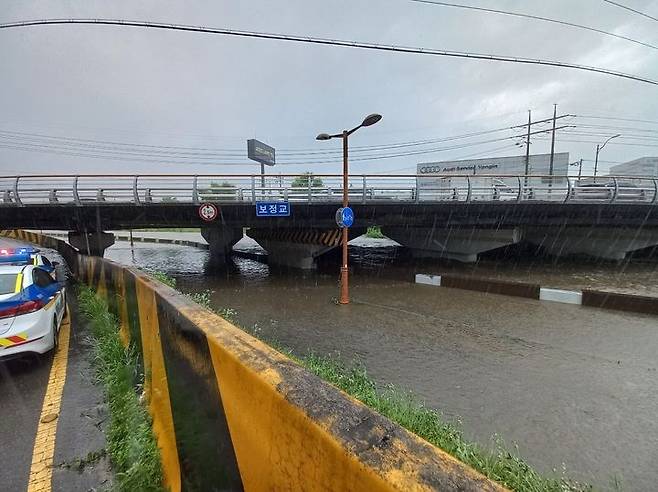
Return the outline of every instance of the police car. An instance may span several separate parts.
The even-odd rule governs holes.
[[[26,354],[44,354],[57,346],[59,330],[63,319],[66,314],[66,292],[64,284],[53,279],[54,264],[35,264],[35,250],[28,248],[0,249],[0,360]],[[37,263],[43,260],[37,258]]]

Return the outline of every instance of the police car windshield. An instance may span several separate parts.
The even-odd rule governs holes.
[[[0,274],[0,295],[8,294],[14,292],[15,288],[17,274]]]

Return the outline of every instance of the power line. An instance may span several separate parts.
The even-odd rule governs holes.
[[[40,140],[45,140],[47,144],[53,141],[57,143],[67,142],[61,145],[85,147],[107,150],[122,150],[129,151],[139,149],[148,149],[155,153],[174,155],[185,155],[221,157],[245,157],[245,151],[240,149],[223,149],[203,147],[190,147],[151,145],[146,144],[89,139],[73,137],[56,136],[39,133],[19,132],[0,129],[0,139],[14,139],[40,142]],[[510,130],[508,126],[494,129],[431,139],[366,146],[355,146],[349,150],[353,153],[360,153],[427,145],[449,141],[464,139]],[[317,155],[342,154],[342,149],[320,151],[315,149],[311,150],[300,149],[282,150],[277,150],[277,155],[286,155],[292,158],[305,155]]]
[[[616,141],[612,141],[607,145],[620,145],[627,146],[650,147],[658,147],[658,145],[651,144],[629,143],[622,142]],[[600,144],[600,141],[584,140],[576,140],[570,139],[560,138],[560,142],[581,143]],[[548,137],[536,137],[539,139],[544,140],[548,140]]]
[[[534,15],[488,8],[459,4],[429,0],[409,0],[413,2],[448,7],[472,10],[498,14],[542,21],[585,30],[612,37],[624,40],[657,50],[658,46],[631,38],[626,36],[620,35],[596,28],[592,27],[560,20]]]
[[[643,12],[637,10],[622,4],[609,0],[602,0],[605,2],[616,6],[627,10],[642,16],[646,17],[655,21],[658,21],[658,18],[652,16]]]
[[[658,125],[658,120],[649,120],[630,118],[625,118],[609,116],[593,115],[574,115],[578,118],[593,119],[597,119],[619,121],[633,122],[644,123],[654,125]]]
[[[6,23],[0,24],[0,29],[16,28],[45,25],[60,25],[67,24],[90,25],[110,25],[149,28],[190,32],[197,32],[221,35],[324,45],[364,49],[388,52],[409,53],[434,56],[441,56],[470,59],[559,67],[604,74],[654,85],[658,85],[658,81],[637,75],[591,66],[553,60],[538,59],[479,53],[442,50],[425,48],[352,41],[273,33],[269,33],[177,24],[170,24],[140,21],[109,19],[41,19]]]

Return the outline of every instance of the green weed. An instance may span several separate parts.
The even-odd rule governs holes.
[[[366,237],[376,239],[383,239],[386,237],[382,234],[380,226],[371,226],[367,228]]]
[[[163,491],[162,481],[163,477],[159,451],[151,426],[151,420],[147,411],[141,404],[134,384],[139,378],[137,371],[137,355],[134,349],[124,347],[119,337],[119,326],[116,317],[110,313],[106,302],[97,296],[89,287],[80,286],[78,293],[80,311],[89,320],[94,344],[93,362],[97,378],[103,385],[109,408],[110,418],[107,430],[107,448],[116,476],[115,488],[119,491]]]

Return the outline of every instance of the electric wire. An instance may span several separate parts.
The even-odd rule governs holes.
[[[472,10],[530,19],[557,24],[569,27],[585,30],[620,39],[654,49],[658,49],[658,46],[629,37],[617,34],[593,27],[556,19],[518,12],[508,11],[481,7],[468,5],[445,2],[430,0],[408,0],[415,3],[427,4],[455,8]]]
[[[657,18],[645,13],[622,4],[609,0],[602,0],[605,2],[627,10],[658,22],[658,18]]]
[[[222,149],[203,147],[186,147],[151,145],[134,143],[55,136],[43,134],[0,130],[0,138],[7,138],[14,137],[20,140],[35,140],[40,139],[71,142],[71,145],[88,146],[85,144],[103,144],[95,147],[109,146],[128,147],[133,147],[149,149],[154,149],[153,152],[161,152],[160,149],[165,149],[168,154],[183,154],[231,157],[241,157],[245,156],[245,151],[240,149]],[[475,137],[509,130],[510,126],[453,136],[398,143],[351,147],[349,151],[357,153],[425,145]],[[315,150],[303,151],[299,149],[291,150],[277,150],[277,155],[288,155],[293,156],[306,155],[342,154],[342,149],[332,150]],[[170,149],[177,151],[171,153]]]
[[[390,52],[459,58],[558,67],[603,74],[632,80],[653,85],[658,85],[658,81],[641,76],[598,67],[554,60],[529,58],[461,51],[455,51],[387,44],[382,44],[306,36],[238,30],[232,29],[141,21],[113,19],[93,19],[71,18],[69,19],[41,19],[12,22],[0,24],[0,29],[18,28],[35,26],[75,24],[80,25],[105,25],[146,28],[204,33],[247,38],[263,39],[362,49]]]

